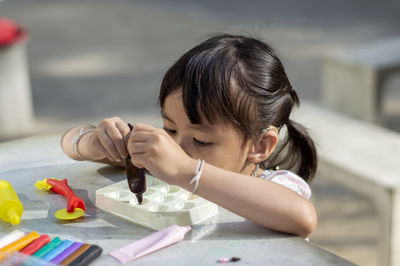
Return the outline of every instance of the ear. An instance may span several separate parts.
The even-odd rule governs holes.
[[[250,149],[247,157],[249,161],[255,164],[259,163],[267,159],[274,150],[278,141],[278,129],[274,126],[270,126],[268,131],[264,132],[260,138],[260,139],[258,143],[254,143],[252,147]]]

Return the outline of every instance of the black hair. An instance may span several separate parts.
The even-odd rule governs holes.
[[[173,92],[181,89],[185,110],[192,124],[201,124],[200,112],[211,125],[218,119],[232,124],[244,134],[244,140],[252,139],[257,140],[261,131],[273,124],[279,129],[286,124],[287,129],[287,136],[283,142],[277,149],[266,161],[262,162],[262,169],[273,169],[283,164],[294,171],[305,180],[309,182],[315,174],[317,165],[317,158],[315,146],[306,129],[301,125],[289,119],[293,107],[299,104],[299,99],[296,92],[292,88],[281,62],[271,47],[258,39],[237,35],[219,34],[208,39],[187,52],[166,72],[161,85],[159,96],[159,105],[163,107],[166,97]]]

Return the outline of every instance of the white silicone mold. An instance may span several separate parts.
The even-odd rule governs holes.
[[[187,191],[177,186],[173,186],[166,183],[149,175],[146,175],[147,189],[143,196],[143,201],[141,205],[138,205],[135,194],[130,191],[126,180],[101,188],[96,191],[96,206],[103,210],[130,220],[134,222],[153,229],[159,230],[173,224],[182,225],[194,225],[210,218],[218,213],[218,209],[217,205]]]

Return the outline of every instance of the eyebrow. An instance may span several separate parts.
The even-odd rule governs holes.
[[[208,133],[214,132],[215,131],[213,127],[207,125],[197,124],[191,124],[187,127],[189,127],[196,130],[202,131]],[[162,111],[161,112],[161,116],[167,120],[174,124],[176,124],[175,122]]]

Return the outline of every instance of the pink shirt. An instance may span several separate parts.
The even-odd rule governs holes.
[[[301,177],[294,173],[290,171],[286,170],[278,170],[274,171],[266,170],[265,171],[261,173],[259,177],[282,185],[292,190],[307,199],[310,199],[312,193],[310,187]]]

